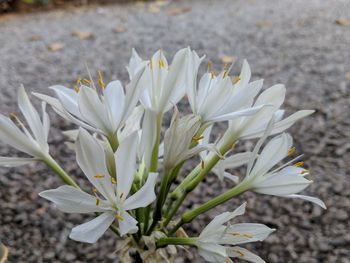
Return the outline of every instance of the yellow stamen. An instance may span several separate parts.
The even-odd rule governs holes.
[[[296,150],[296,149],[294,146],[292,147],[288,150],[288,156],[290,156],[294,154]]]
[[[105,88],[105,84],[103,80],[102,72],[100,71],[98,71],[98,83],[101,89],[104,90]]]
[[[120,195],[120,199],[123,197],[124,193],[121,193]]]
[[[93,193],[97,193],[99,191],[97,189],[93,187],[92,190]]]
[[[249,238],[253,238],[253,236],[249,234],[245,234],[242,236]]]
[[[9,114],[10,119],[20,128],[23,128],[24,126],[23,124],[19,119],[16,114],[16,113],[13,112]]]
[[[81,78],[78,78],[74,86],[73,85],[73,90],[78,93],[80,89],[81,82]]]
[[[115,216],[117,220],[122,221],[124,220],[122,216],[118,213],[119,214],[115,214],[117,215]]]
[[[100,200],[97,196],[96,198],[96,206],[99,206],[100,202]]]
[[[97,179],[101,179],[105,177],[104,175],[100,174],[96,174],[94,177]]]
[[[203,136],[198,136],[200,137],[193,136],[192,140],[197,143],[202,139],[205,137]]]
[[[304,163],[305,162],[301,161],[294,164],[295,167],[300,167],[304,165]]]
[[[91,84],[91,80],[85,78],[82,80],[83,84],[84,84],[88,86],[92,85]]]
[[[236,252],[238,253],[240,257],[243,257],[245,255],[242,251],[238,250]]]
[[[223,75],[223,79],[227,77],[228,73],[228,72],[229,71],[225,70]]]
[[[208,61],[207,68],[207,70],[209,73],[212,66],[212,61]]]
[[[214,72],[210,72],[212,80],[213,79],[215,78],[215,73]]]
[[[240,76],[234,76],[233,79],[233,84],[237,84],[241,79]]]
[[[160,69],[165,67],[165,64],[163,60],[161,59],[159,59],[158,64]]]
[[[116,179],[113,177],[111,177],[111,182],[112,184],[116,184]]]
[[[238,232],[234,232],[232,233],[231,234],[231,235],[236,236],[240,236],[242,235]]]
[[[302,171],[301,174],[305,174],[309,173],[309,170],[306,170],[306,169]]]

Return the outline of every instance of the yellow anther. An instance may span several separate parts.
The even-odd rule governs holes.
[[[73,89],[76,93],[79,93],[80,89],[81,88],[77,85],[75,85],[74,84]]]
[[[301,161],[294,164],[295,167],[300,167],[304,165],[304,163],[305,162]]]
[[[112,184],[116,184],[116,179],[113,177],[111,177],[111,182]]]
[[[237,84],[241,79],[240,76],[234,76],[233,79],[233,84]]]
[[[164,61],[160,58],[158,62],[159,67],[160,69],[165,67],[165,65]]]
[[[105,88],[105,84],[103,80],[102,72],[100,71],[98,71],[98,83],[101,89],[104,90]]]
[[[309,173],[309,170],[306,170],[306,169],[302,171],[301,172],[302,175],[305,174]]]
[[[120,199],[123,197],[124,193],[122,192],[119,197],[120,197]]]
[[[9,114],[10,119],[20,128],[23,128],[24,126],[23,124],[19,119],[16,114],[16,113],[13,112]]]
[[[238,250],[236,251],[239,255],[239,257],[242,257],[246,255],[242,252],[243,251]]]
[[[149,62],[150,69],[152,70],[153,68],[153,62],[152,57]]]
[[[228,74],[228,72],[229,71],[225,70],[223,76],[223,78],[226,78]]]
[[[84,84],[88,86],[92,85],[91,84],[91,80],[85,78],[82,80],[83,84]]]
[[[119,214],[115,214],[117,215],[115,216],[117,220],[122,221],[124,220],[122,216],[118,213]]]
[[[96,198],[96,206],[99,206],[100,202],[100,200],[97,196]]]
[[[92,191],[93,193],[97,193],[99,191],[94,187],[93,186]]]
[[[101,179],[105,177],[104,175],[100,174],[96,174],[94,177],[97,179]]]
[[[225,263],[231,263],[232,261],[228,258],[227,257]]]
[[[290,156],[294,154],[296,150],[296,149],[294,146],[292,147],[288,150],[288,156]]]
[[[203,140],[204,136],[198,136],[200,137],[193,136],[192,140],[196,142],[197,144],[202,138]]]
[[[231,235],[236,236],[240,236],[242,235],[238,232],[234,232],[232,233],[231,234]]]
[[[207,65],[207,70],[209,73],[212,66],[212,61],[209,61]]]
[[[210,72],[212,80],[213,79],[215,78],[215,73],[214,72]]]
[[[205,163],[202,159],[201,164],[201,168],[204,169]]]
[[[243,236],[249,238],[253,238],[253,236],[249,234],[243,234]]]

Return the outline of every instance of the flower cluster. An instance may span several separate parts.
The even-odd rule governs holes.
[[[232,66],[226,67],[217,76],[209,66],[197,83],[200,64],[205,59],[189,48],[178,50],[170,66],[162,51],[158,51],[148,60],[143,60],[134,49],[127,69],[131,80],[124,88],[119,80],[115,80],[106,85],[100,72],[96,81],[91,77],[79,81],[71,88],[57,85],[50,87],[55,96],[33,93],[42,103],[42,118],[32,104],[22,86],[18,93],[18,104],[27,125],[22,122],[14,113],[7,117],[0,114],[0,139],[29,157],[0,157],[0,165],[17,166],[38,161],[44,162],[64,181],[65,185],[41,192],[40,196],[54,203],[59,210],[68,213],[95,213],[95,218],[73,228],[70,234],[70,239],[94,244],[108,228],[125,241],[119,252],[122,261],[130,262],[129,251],[134,249],[145,262],[166,257],[167,248],[186,245],[197,247],[200,255],[209,262],[232,262],[230,258],[239,258],[253,262],[264,262],[260,257],[237,245],[264,240],[275,230],[261,224],[243,223],[230,225],[230,220],[245,213],[245,203],[232,212],[225,212],[217,216],[206,226],[198,237],[189,237],[184,230],[197,216],[247,191],[288,198],[301,198],[325,208],[325,204],[317,198],[298,194],[312,182],[305,177],[310,173],[303,166],[299,156],[292,158],[296,152],[291,135],[283,133],[297,121],[313,113],[313,110],[301,110],[285,118],[281,107],[285,99],[286,88],[280,83],[262,91],[263,80],[251,81],[251,71],[248,63],[244,60],[239,76],[230,76]],[[47,103],[60,116],[76,125],[78,129],[65,132],[76,154],[76,161],[91,185],[91,190],[82,190],[71,176],[50,155],[48,141],[50,123],[46,108]],[[180,215],[178,211],[185,199],[211,172],[217,175],[218,180],[227,180],[230,187],[212,199]],[[235,153],[234,147],[240,140],[259,139],[252,151]],[[228,127],[223,135],[213,140],[212,128],[220,122],[227,122]],[[187,98],[191,114],[180,113],[176,105]],[[163,116],[173,111],[173,116],[169,127],[162,132]],[[200,162],[188,173],[183,172],[183,165],[191,159],[191,164],[199,158]],[[231,174],[232,169],[241,166],[247,166],[244,177]],[[291,159],[281,165],[284,158]]]

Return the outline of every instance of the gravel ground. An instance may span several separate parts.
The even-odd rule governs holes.
[[[349,16],[350,5],[349,1],[298,0],[272,1],[264,0],[258,1],[228,0],[218,1],[199,0],[189,2],[181,1],[162,6],[146,5],[141,3],[103,7],[93,7],[20,16],[10,16],[0,17],[0,111],[6,114],[16,110],[16,89],[22,82],[27,89],[46,92],[48,86],[59,83],[71,85],[77,77],[85,74],[84,61],[93,69],[103,70],[106,79],[119,78],[125,81],[127,77],[125,67],[132,47],[136,48],[143,57],[149,57],[156,49],[161,48],[171,55],[179,48],[189,45],[201,54],[206,53],[218,69],[222,66],[220,56],[233,55],[240,62],[244,57],[250,61],[255,79],[265,78],[265,87],[280,82],[285,83],[288,89],[288,96],[285,105],[289,113],[300,108],[318,110],[314,115],[300,122],[291,129],[298,151],[305,153],[306,166],[310,168],[315,183],[307,189],[308,194],[318,196],[326,202],[328,210],[324,211],[318,207],[298,200],[287,200],[246,193],[241,200],[234,200],[202,216],[193,223],[190,233],[198,232],[216,214],[227,209],[232,210],[245,199],[249,201],[246,215],[241,217],[240,221],[264,223],[278,230],[264,242],[246,246],[270,262],[336,262],[345,263],[350,262],[350,235],[349,231],[350,192],[349,169],[350,157],[350,117],[349,112],[350,82],[345,73],[350,71],[350,27],[336,24],[335,19]],[[116,242],[111,233],[105,234],[97,244],[89,245],[73,242],[67,238],[71,228],[83,220],[83,216],[62,214],[46,201],[38,198],[37,192],[62,184],[42,165],[13,169],[0,168],[0,239],[11,248],[9,262],[115,262],[113,251]],[[61,143],[62,135],[58,130],[71,128],[70,124],[52,115],[51,150],[67,170],[84,185],[81,173],[73,161],[74,155]],[[206,183],[191,194],[191,201],[186,203],[187,208],[203,202],[220,193],[227,182],[219,183],[214,176],[209,176]],[[179,262],[204,262],[195,254],[182,253],[183,257]],[[93,34],[92,39],[82,40],[71,34],[75,31],[87,31]],[[53,52],[48,50],[48,45],[56,42],[64,44],[63,49]],[[0,149],[0,155],[12,155],[15,151],[3,145]],[[244,142],[240,147],[251,147],[252,143]],[[115,27],[125,32],[113,33]]]

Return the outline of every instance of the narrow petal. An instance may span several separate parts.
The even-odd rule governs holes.
[[[263,259],[244,248],[238,247],[228,247],[227,249],[227,253],[229,257],[232,257],[242,259],[250,262],[257,263],[265,263],[265,261]]]
[[[285,133],[275,137],[269,141],[260,154],[252,171],[251,174],[256,175],[263,175],[269,170],[283,159],[288,155],[288,151],[292,146],[293,141],[291,136]]]
[[[24,165],[38,161],[38,160],[34,158],[30,158],[12,157],[0,157],[0,166],[11,167],[15,167]]]
[[[261,105],[268,104],[273,105],[277,110],[283,104],[285,97],[286,90],[285,86],[281,84],[277,84],[267,89],[259,95],[254,105],[256,106]]]
[[[76,145],[77,162],[80,167],[88,179],[95,187],[105,198],[114,202],[115,198],[115,187],[112,185],[111,178],[108,171],[106,161],[104,149],[102,145],[86,131],[84,129],[80,129]]]
[[[38,143],[43,149],[44,151],[48,151],[48,146],[46,140],[45,132],[39,115],[35,108],[33,106],[29,99],[27,94],[23,86],[22,85],[19,89],[18,94],[18,103],[19,107],[27,122],[35,138]]]
[[[104,99],[105,99],[109,109],[113,118],[112,122],[113,120],[118,128],[122,118],[123,109],[124,111],[125,96],[123,88],[121,82],[117,80],[118,81],[113,81],[109,83],[106,87],[104,91]]]
[[[58,208],[60,210],[67,213],[83,213],[102,212],[106,211],[108,207],[102,204],[98,206],[96,204],[96,197],[95,197],[80,190],[71,186],[64,185],[59,187],[55,189],[47,190],[39,193],[39,197],[40,196],[54,203]]]
[[[219,227],[235,217],[241,215],[243,215],[245,211],[246,203],[244,203],[232,212],[225,212],[215,217],[203,230],[200,235],[200,238],[202,238],[210,235],[211,234],[216,232],[218,228]]]
[[[22,132],[20,130],[10,119],[0,114],[0,139],[5,143],[15,148],[32,156],[39,157],[42,155],[41,150],[38,145],[32,138],[28,137]]]
[[[220,241],[220,244],[233,245],[242,244],[251,242],[262,241],[268,237],[274,230],[262,224],[246,223],[243,223],[239,224],[229,225],[224,236]]]
[[[291,175],[287,175],[282,173],[278,173],[271,176],[266,179],[263,179],[258,182],[253,182],[252,187],[251,185],[253,191],[264,194],[282,196],[298,193],[305,189],[312,182],[301,176]]]
[[[261,105],[263,106],[258,106],[241,110],[228,113],[221,115],[216,116],[212,118],[211,117],[211,121],[217,122],[222,121],[231,120],[238,117],[249,116],[253,115],[257,113],[265,107],[265,105]]]
[[[226,252],[226,248],[220,245],[212,243],[208,243],[202,242],[199,241],[197,244],[198,248],[198,252],[200,256],[202,256],[206,261],[216,263],[222,263],[226,261],[227,254]]]
[[[59,85],[55,85],[50,87],[55,93],[58,99],[61,104],[65,109],[67,111],[73,115],[79,118],[83,118],[79,110],[78,103],[78,93],[72,89]]]
[[[281,197],[294,198],[298,198],[314,203],[318,205],[324,209],[328,209],[327,208],[324,202],[318,198],[309,196],[293,194],[291,195],[283,196]]]
[[[127,69],[129,76],[130,80],[132,79],[139,69],[139,68],[142,64],[143,61],[134,48],[132,50],[132,55],[129,61],[129,65],[128,65]]]
[[[115,213],[111,212],[105,212],[94,219],[86,223],[77,226],[73,228],[69,237],[74,240],[77,241],[88,243],[95,243],[105,232],[113,222],[115,219]]]
[[[158,174],[156,173],[149,173],[148,176],[146,183],[142,186],[140,190],[139,190],[134,194],[125,200],[123,207],[126,210],[130,210],[141,207],[146,207],[156,199],[156,195],[155,194],[154,189]]]
[[[138,137],[137,132],[135,132],[121,142],[115,154],[115,159],[117,174],[117,189],[118,195],[124,194],[122,195],[125,197],[129,194],[134,178],[136,171],[136,161],[137,153]]]
[[[138,227],[137,225],[138,221],[132,217],[129,213],[125,211],[121,211],[120,215],[122,219],[118,220],[119,226],[119,231],[121,236],[125,236],[124,235],[129,233],[132,234],[137,232],[138,231]]]

